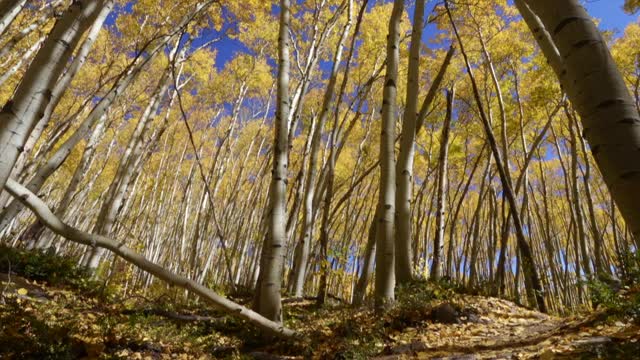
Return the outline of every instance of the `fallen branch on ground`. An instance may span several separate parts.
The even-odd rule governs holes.
[[[229,315],[243,319],[257,326],[261,329],[271,334],[282,337],[291,337],[296,336],[296,332],[266,318],[257,313],[226,298],[221,296],[204,286],[183,276],[174,273],[148,260],[123,244],[103,236],[88,233],[67,225],[56,216],[52,212],[43,201],[23,186],[12,179],[8,179],[4,189],[31,210],[43,224],[57,234],[71,241],[90,246],[95,246],[107,249],[141,269],[173,285],[183,288],[196,294],[219,309],[227,311]]]
[[[160,309],[128,309],[121,312],[124,315],[136,315],[140,314],[146,316],[154,315],[164,317],[171,320],[184,321],[188,322],[192,321],[197,322],[219,322],[224,320],[224,317],[216,317],[197,315],[188,314],[184,314],[168,311]]]

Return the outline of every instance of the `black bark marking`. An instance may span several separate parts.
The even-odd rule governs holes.
[[[620,175],[620,178],[624,180],[628,180],[639,175],[640,175],[640,171],[636,170],[631,171],[625,172]]]
[[[579,17],[569,17],[560,22],[553,31],[554,35],[558,34],[564,27],[576,21],[583,19]]]
[[[638,119],[632,118],[626,117],[628,118],[624,118],[618,121],[619,124],[627,124],[632,125],[638,123],[640,123],[640,120]]]
[[[583,40],[578,42],[573,45],[573,48],[578,49],[579,49],[593,43],[598,43],[601,41],[595,40]]]
[[[6,113],[13,114],[15,115],[12,108],[13,106],[13,100],[8,100],[2,108],[0,112],[2,113]]]
[[[66,41],[61,39],[58,39],[57,42],[62,45],[65,49],[65,50],[69,50],[70,49],[70,45],[69,42]]]
[[[602,102],[595,107],[598,109],[604,109],[613,106],[617,105],[623,102],[622,100],[618,99],[610,99]]]

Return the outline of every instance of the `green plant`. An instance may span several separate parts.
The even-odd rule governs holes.
[[[99,288],[99,284],[92,280],[90,274],[85,269],[78,266],[78,259],[73,257],[65,257],[56,255],[53,250],[24,250],[0,245],[0,272],[6,273],[10,272],[29,279],[57,286],[68,286],[75,289],[83,291],[92,291]]]
[[[587,282],[592,302],[595,306],[602,307],[608,310],[615,316],[622,316],[632,318],[640,322],[640,254],[636,253],[628,252],[621,258],[621,271],[619,275],[621,280],[613,279],[609,277],[595,278],[588,281]]]

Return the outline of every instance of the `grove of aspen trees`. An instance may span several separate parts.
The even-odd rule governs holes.
[[[428,286],[441,304],[441,293],[455,292],[455,299],[491,299],[548,319],[582,318],[626,306],[636,311],[610,321],[640,324],[640,29],[638,0],[611,1],[610,7],[631,21],[607,27],[578,0],[0,0],[0,263],[11,250],[66,258],[92,282],[120,299],[165,297],[196,310],[208,309],[236,319],[265,343],[294,342],[313,336],[286,305],[305,301],[318,311],[360,312],[374,318],[389,318]],[[30,298],[29,288],[18,288],[16,298]],[[389,339],[378,355],[394,347]],[[15,274],[4,264],[0,273]]]

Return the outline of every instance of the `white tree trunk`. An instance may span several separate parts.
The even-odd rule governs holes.
[[[18,157],[22,151],[29,135],[43,114],[48,104],[53,87],[62,73],[70,58],[73,51],[87,28],[93,23],[93,19],[99,14],[105,4],[105,0],[88,0],[84,1],[75,1],[56,23],[48,37],[30,65],[15,92],[14,97],[4,105],[0,114],[0,152],[3,156],[0,160],[0,185],[4,185],[9,176]]]
[[[68,88],[78,71],[84,64],[89,53],[92,48],[105,21],[108,15],[113,10],[114,0],[107,0],[104,7],[94,21],[78,51],[76,53],[72,62],[55,86],[52,92],[50,101],[45,110],[44,115],[38,122],[28,139],[12,173],[12,178],[17,178],[17,175],[21,173],[27,158],[46,127],[54,111],[61,99],[64,93]]]
[[[380,139],[380,157],[381,165],[380,186],[378,204],[379,208],[378,229],[379,234],[377,238],[376,253],[375,295],[375,305],[378,310],[383,310],[395,300],[394,241],[395,206],[396,189],[395,168],[395,130],[397,115],[397,83],[399,60],[399,50],[400,24],[404,6],[404,0],[395,0],[389,24],[387,39],[387,66],[383,93],[381,134]]]
[[[299,297],[303,296],[303,290],[306,271],[310,249],[310,243],[313,237],[315,214],[313,200],[316,195],[317,167],[318,154],[320,149],[320,143],[325,125],[332,109],[339,68],[342,60],[344,46],[351,27],[351,19],[349,18],[343,29],[341,36],[334,54],[332,70],[324,95],[322,106],[316,125],[316,129],[313,132],[305,187],[303,220],[300,243],[300,255],[296,260],[293,289],[294,291],[294,296]]]
[[[407,83],[406,102],[403,119],[400,150],[396,167],[397,192],[395,201],[396,213],[395,252],[396,257],[395,262],[396,280],[400,285],[408,282],[413,278],[412,251],[412,211],[411,207],[413,183],[413,163],[415,148],[416,127],[418,112],[418,104],[417,99],[419,90],[421,41],[424,17],[425,0],[417,0],[415,5],[408,71]]]
[[[446,115],[442,130],[440,141],[440,150],[439,154],[436,205],[436,230],[434,238],[433,256],[432,265],[430,271],[430,278],[433,280],[439,280],[441,273],[441,262],[442,248],[444,244],[445,212],[447,188],[447,178],[448,156],[450,127],[452,119],[453,105],[455,97],[455,89],[452,88],[447,94],[447,108]]]
[[[0,36],[2,36],[13,21],[22,10],[26,4],[26,0],[5,0],[0,3]]]
[[[276,117],[274,121],[273,168],[270,189],[270,213],[263,251],[264,265],[259,285],[257,309],[260,314],[273,321],[282,322],[281,286],[284,257],[284,247],[286,239],[286,193],[288,173],[288,125],[287,120],[289,116],[289,77],[290,65],[289,52],[290,10],[290,0],[280,0],[280,24],[278,44],[278,54],[279,58],[278,71],[277,102]]]
[[[32,55],[38,50],[41,44],[45,41],[44,35],[35,42],[25,51],[17,62],[10,68],[0,76],[0,87],[17,72],[22,67],[24,63],[31,59]]]
[[[550,0],[528,0],[528,4],[535,14],[539,16],[564,62],[564,72],[558,75],[573,105],[581,117],[585,136],[604,179],[614,198],[634,237],[640,238],[640,194],[637,190],[640,186],[640,159],[637,155],[640,144],[640,116],[634,102],[601,34],[587,13],[577,0],[554,1]],[[540,47],[549,58],[544,46]]]

